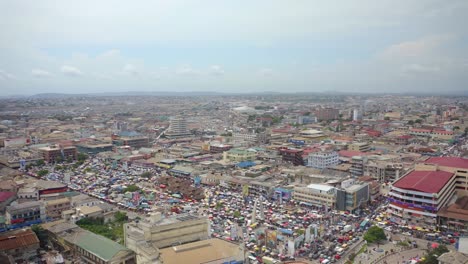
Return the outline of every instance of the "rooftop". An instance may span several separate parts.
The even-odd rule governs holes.
[[[242,256],[238,245],[219,239],[214,238],[214,239],[205,240],[182,245],[163,249],[160,250],[161,258],[165,264],[192,263],[200,263],[217,262],[221,260],[242,258]]]
[[[106,261],[110,260],[121,251],[130,251],[129,249],[111,240],[99,235],[97,235],[91,232],[80,229],[69,234],[65,236],[65,240],[67,240],[72,243],[90,252],[100,258]]]
[[[327,185],[319,184],[309,184],[307,187],[309,188],[318,190],[328,192],[330,190],[334,188],[335,187]]]
[[[0,192],[0,202],[3,202],[9,199],[16,194],[13,192]]]
[[[399,188],[428,193],[438,193],[453,176],[454,174],[449,172],[441,171],[413,171],[395,182],[393,186]]]
[[[440,166],[468,169],[468,159],[461,158],[457,157],[432,157],[425,161],[425,163],[432,164],[436,164]]]
[[[39,240],[36,235],[31,229],[26,229],[28,230],[24,230],[5,233],[0,236],[0,250],[5,251],[5,250],[18,249],[32,245],[37,244],[39,247]]]

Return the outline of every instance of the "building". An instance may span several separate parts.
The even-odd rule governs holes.
[[[303,150],[298,149],[286,148],[281,148],[279,149],[279,153],[282,157],[282,160],[283,162],[292,163],[292,164],[297,166],[302,165],[304,164],[303,157],[302,159]]]
[[[0,251],[10,257],[12,257],[15,262],[13,263],[28,263],[29,259],[37,256],[37,252],[40,246],[39,240],[35,233],[30,229],[21,230],[4,233],[0,234]]]
[[[45,205],[46,213],[47,217],[53,219],[57,219],[61,218],[62,214],[62,211],[69,210],[71,207],[69,198],[59,198],[61,199],[57,199],[43,202],[45,203]]]
[[[346,211],[353,212],[357,209],[359,209],[363,206],[366,206],[370,200],[370,194],[369,183],[365,182],[358,182],[353,179],[349,179],[342,182],[341,184],[341,188],[337,189],[336,196],[336,209],[342,211]]]
[[[100,144],[80,144],[76,145],[77,149],[77,151],[81,153],[85,153],[91,155],[95,155],[102,152],[112,151],[113,150],[113,146],[111,143],[105,144],[107,143],[104,143]]]
[[[136,252],[138,263],[154,263],[159,256],[159,250],[163,248],[209,239],[209,222],[208,218],[189,214],[181,214],[168,217],[162,217],[160,213],[153,213],[149,218],[124,224],[124,233],[125,245]]]
[[[129,146],[134,149],[145,148],[149,146],[149,138],[144,136],[134,136],[130,137],[118,137],[112,140],[114,146]]]
[[[308,162],[307,166],[319,169],[323,169],[333,167],[339,164],[339,156],[337,152],[335,151],[322,151],[320,152],[310,153],[308,157]]]
[[[339,118],[339,111],[338,109],[330,108],[320,108],[314,112],[316,117],[319,121],[323,121],[334,120]]]
[[[256,154],[258,154],[254,151],[234,148],[227,151],[223,152],[223,160],[226,161],[236,162],[249,161],[254,161],[256,158]]]
[[[265,132],[260,133],[256,133],[255,132],[251,133],[233,133],[233,141],[234,145],[239,146],[250,146],[260,144],[265,144],[269,142],[270,136],[270,135]]]
[[[393,182],[398,179],[403,175],[404,171],[403,164],[384,161],[374,160],[370,160],[364,164],[363,170],[364,175],[369,176],[373,178],[382,183],[387,182]]]
[[[4,211],[9,204],[13,202],[16,198],[17,197],[15,192],[0,192],[0,213],[4,212]]]
[[[241,247],[237,244],[216,238],[205,240],[182,245],[178,245],[160,250],[160,259],[161,263],[168,264],[191,263],[243,263],[244,257],[244,253]]]
[[[410,129],[409,134],[414,136],[427,137],[435,139],[445,140],[449,140],[453,139],[454,135],[454,132],[441,129],[427,129],[414,128]]]
[[[419,171],[415,170],[397,180],[393,185],[388,195],[389,205],[389,212],[392,216],[395,222],[403,224],[433,227],[437,221],[437,212],[451,200],[454,194],[456,179],[453,172],[439,171]]]
[[[210,146],[209,144],[209,149],[210,153],[214,153],[213,154],[217,153],[221,153],[229,150],[234,147],[232,145],[224,144],[211,144]]]
[[[350,151],[354,151],[365,152],[370,151],[370,145],[368,143],[362,142],[358,142],[348,145],[348,150]]]
[[[353,109],[353,121],[361,121],[362,119],[362,115],[360,110],[358,109]]]
[[[6,220],[6,224],[10,225],[15,224],[19,224],[38,223],[42,222],[46,220],[46,213],[44,205],[42,201],[33,201],[17,204],[11,205],[6,207],[6,211],[5,216]]]
[[[170,125],[168,129],[164,134],[169,138],[175,138],[186,137],[191,135],[187,128],[187,122],[185,118],[181,116],[177,116],[170,119]]]
[[[54,221],[42,225],[45,230],[47,230],[49,239],[61,253],[74,258],[79,258],[78,262],[89,264],[93,263],[106,264],[137,264],[136,259],[135,252],[118,243],[106,238],[83,229],[75,225],[75,224],[62,221]]]
[[[308,206],[312,206],[318,208],[328,208],[333,209],[336,205],[336,189],[332,186],[320,184],[311,184],[306,187],[294,187],[294,191],[293,194],[294,200],[298,201],[302,204]]]
[[[364,164],[368,163],[367,162],[367,157],[363,156],[353,156],[350,161],[351,166],[349,170],[350,170],[351,175],[354,177],[360,177],[364,175]]]
[[[44,161],[48,163],[52,163],[57,161],[70,159],[75,160],[77,159],[77,151],[76,147],[72,146],[67,146],[51,145],[51,146],[40,148],[39,149],[43,156]]]

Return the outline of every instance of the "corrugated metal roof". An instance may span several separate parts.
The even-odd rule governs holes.
[[[0,250],[5,250],[18,249],[24,247],[31,246],[29,245],[39,244],[39,240],[36,235],[32,230],[28,229],[28,230],[16,232],[11,232],[3,234],[5,235],[0,236]]]

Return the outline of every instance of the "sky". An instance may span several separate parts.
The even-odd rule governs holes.
[[[438,92],[468,91],[468,0],[292,0],[286,1],[264,0],[210,0],[196,1],[160,0],[118,1],[102,0],[96,1],[0,0],[0,95],[26,95],[42,93],[84,93],[138,91],[167,91],[266,92]]]

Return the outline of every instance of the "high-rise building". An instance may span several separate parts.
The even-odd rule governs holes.
[[[185,137],[190,135],[190,133],[187,128],[187,122],[185,118],[180,116],[176,116],[178,117],[173,117],[170,121],[170,125],[168,129],[165,133],[166,137],[172,138]]]
[[[323,169],[335,166],[339,164],[339,156],[337,152],[335,151],[322,151],[320,152],[310,153],[308,157],[308,166],[319,169]]]
[[[338,109],[330,108],[319,108],[315,113],[316,118],[320,121],[325,120],[334,120],[339,118],[339,111]]]
[[[358,109],[354,109],[353,112],[353,121],[361,121],[362,119],[362,115],[360,110]]]

